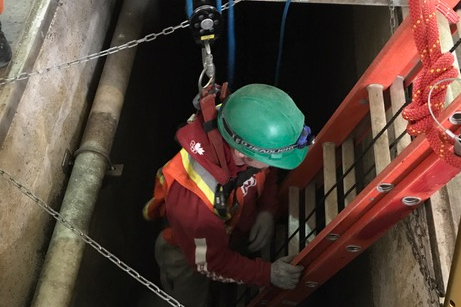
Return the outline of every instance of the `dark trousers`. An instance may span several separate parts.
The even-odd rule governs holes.
[[[162,285],[164,291],[186,307],[205,307],[209,306],[209,288],[210,280],[205,276],[199,273],[192,267],[188,264],[183,253],[179,248],[172,245],[165,241],[161,232],[156,241],[155,250],[155,257],[160,270],[160,278]],[[165,302],[167,306],[172,306]]]

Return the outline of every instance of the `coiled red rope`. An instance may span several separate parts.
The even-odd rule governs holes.
[[[413,136],[424,133],[434,152],[452,166],[461,168],[461,157],[454,154],[453,150],[447,150],[447,147],[454,144],[454,139],[446,134],[445,130],[440,127],[434,120],[431,115],[428,106],[428,95],[431,90],[430,105],[435,118],[443,111],[447,91],[447,87],[458,75],[458,70],[453,66],[454,60],[453,54],[449,53],[442,53],[440,44],[438,27],[436,15],[436,10],[442,13],[449,21],[453,23],[457,22],[458,18],[457,14],[447,5],[443,1],[427,0],[423,0],[421,4],[419,0],[409,0],[409,10],[413,28],[414,39],[423,65],[423,68],[414,82],[412,102],[402,110],[402,117],[408,121],[407,132]],[[438,82],[435,86],[431,91],[432,86]],[[446,79],[452,79],[444,81]]]

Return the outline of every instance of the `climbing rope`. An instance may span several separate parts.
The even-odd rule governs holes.
[[[235,41],[235,32],[234,15],[234,11],[233,4],[234,0],[228,0],[229,7],[228,12],[228,60],[227,77],[229,90],[233,92],[234,86],[235,63],[235,48],[236,50]]]
[[[285,29],[287,16],[290,4],[291,4],[291,0],[287,0],[284,7],[281,24],[279,38],[279,43],[277,59],[275,72],[274,85],[278,87],[280,71],[282,56],[283,51],[284,39]]]
[[[436,14],[436,10],[442,13],[450,22],[455,23],[458,19],[457,14],[449,7],[441,1],[429,0],[423,0],[422,5],[419,0],[409,0],[410,17],[413,25],[413,33],[416,46],[420,56],[423,68],[414,83],[414,88],[412,102],[403,110],[402,115],[408,122],[407,131],[410,135],[415,136],[424,133],[433,150],[437,154],[449,164],[457,168],[461,168],[461,157],[455,155],[453,151],[448,149],[449,146],[454,144],[455,139],[451,135],[447,134],[445,129],[436,124],[433,117],[437,117],[443,110],[448,86],[458,75],[458,70],[453,66],[454,60],[453,54],[449,53],[442,53],[440,43]],[[432,100],[432,104],[428,104],[428,99]]]

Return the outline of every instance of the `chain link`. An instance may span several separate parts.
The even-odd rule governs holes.
[[[419,211],[424,207],[420,207],[412,212],[409,217],[404,220],[404,225],[405,223],[407,237],[411,246],[412,252],[419,266],[419,269],[425,281],[425,286],[429,293],[431,306],[440,306],[440,299],[443,295],[438,288],[436,280],[432,276],[425,250],[424,239],[427,235],[427,229],[421,221],[421,217]]]
[[[0,175],[10,183],[21,191],[25,195],[31,199],[54,218],[92,247],[103,256],[112,262],[120,268],[149,289],[172,306],[183,307],[178,301],[164,292],[156,285],[141,275],[135,270],[123,262],[117,257],[111,253],[94,240],[91,238],[78,228],[68,221],[59,213],[46,204],[46,203],[35,195],[31,190],[27,188],[14,178],[7,172],[1,169],[0,170]]]
[[[53,209],[31,191],[14,178],[6,171],[0,169],[0,176],[17,188],[25,195],[31,199],[55,219],[75,234],[86,243],[92,247],[99,253],[153,292],[172,306],[183,307],[178,301],[164,292],[156,285],[141,275],[135,270],[126,264],[78,228],[68,221],[59,213]],[[142,38],[128,42],[122,45],[116,46],[110,48],[75,60],[28,73],[23,72],[14,77],[8,78],[0,78],[0,86],[27,79],[33,76],[43,74],[51,71],[55,69],[61,69],[93,60],[127,49],[135,47],[144,42],[150,42],[162,35],[169,35],[180,29],[189,27],[189,21],[185,20],[178,25],[165,28],[160,32],[149,34]],[[228,9],[229,4],[227,3],[222,6],[223,10]],[[234,5],[240,2],[245,0],[235,0]]]
[[[95,53],[86,56],[72,61],[63,63],[53,66],[39,70],[37,70],[27,73],[28,72],[23,72],[16,76],[8,78],[0,78],[0,86],[23,80],[24,80],[36,75],[40,75],[51,71],[57,69],[61,69],[70,67],[75,65],[80,64],[122,51],[123,50],[135,47],[142,43],[146,42],[150,42],[156,39],[160,36],[165,35],[163,36],[169,35],[175,32],[176,30],[186,28],[190,25],[188,20],[185,20],[178,25],[166,27],[161,32],[149,34],[140,39],[134,40],[118,46],[114,46],[108,49]],[[222,5],[222,10],[228,9],[229,5],[227,2],[226,4]],[[232,3],[234,5],[245,0],[236,0]]]
[[[18,75],[14,77],[0,79],[0,86],[12,83],[18,81],[24,80],[36,75],[40,75],[51,71],[57,69],[61,69],[70,67],[75,65],[80,64],[116,53],[123,50],[135,47],[142,43],[152,41],[156,39],[162,35],[168,35],[174,33],[176,30],[188,27],[189,25],[188,19],[175,26],[171,26],[164,29],[158,33],[151,33],[140,39],[134,40],[118,46],[114,46],[108,49],[95,53],[86,56],[72,61],[63,63],[53,66],[39,70],[37,70],[27,73],[23,72]]]
[[[391,35],[393,35],[395,31],[397,24],[397,22],[395,14],[395,7],[394,0],[389,0],[388,7],[389,5],[390,19],[390,23]]]

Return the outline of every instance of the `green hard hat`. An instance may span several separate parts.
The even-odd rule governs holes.
[[[294,169],[302,162],[308,151],[308,142],[312,140],[310,128],[304,125],[304,116],[289,95],[276,87],[264,84],[250,84],[239,89],[230,95],[218,111],[218,127],[221,134],[228,144],[240,152],[253,159],[268,165],[284,169]]]

